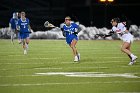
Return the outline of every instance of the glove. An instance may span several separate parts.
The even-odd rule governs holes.
[[[79,33],[77,32],[72,33],[76,35]]]
[[[111,31],[110,30],[109,35],[113,35],[114,33],[114,31]]]
[[[61,29],[62,33],[64,37],[66,37],[66,33],[62,27]]]

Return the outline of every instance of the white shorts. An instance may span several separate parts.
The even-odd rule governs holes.
[[[122,35],[121,38],[123,41],[124,42],[133,43],[133,35],[129,33]]]

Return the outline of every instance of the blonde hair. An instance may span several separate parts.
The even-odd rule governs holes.
[[[70,16],[66,16],[65,19],[71,20],[71,17]]]

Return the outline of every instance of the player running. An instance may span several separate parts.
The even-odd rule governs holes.
[[[11,35],[11,43],[15,44],[14,43],[13,41],[14,39],[14,35],[17,34],[17,28],[16,30],[17,26],[18,20],[18,15],[15,11],[13,14],[13,16],[10,20],[9,24]]]
[[[18,21],[17,28],[18,29],[20,33],[20,37],[23,45],[24,53],[25,54],[27,54],[27,52],[29,41],[29,34],[31,31],[30,23],[28,18],[24,17],[26,16],[25,12],[22,12],[20,13],[21,17]]]
[[[61,24],[61,27],[60,27],[63,33],[63,34],[66,38],[67,45],[68,43],[71,48],[73,52],[74,57],[74,61],[76,62],[80,61],[80,52],[79,54],[76,48],[76,46],[78,39],[77,34],[79,33],[77,32],[79,28],[79,26],[73,22],[71,22],[71,18],[68,16],[66,18],[65,16],[65,21],[62,26]]]
[[[123,41],[122,48],[121,46],[121,51],[127,54],[131,60],[129,64],[127,65],[133,65],[137,58],[137,56],[136,56],[132,53],[130,49],[131,47],[132,41],[133,43],[133,38],[132,34],[130,34],[125,25],[127,24],[124,22],[120,22],[120,19],[118,18],[113,18],[111,21],[111,23],[113,27],[112,26],[112,31],[117,33]]]

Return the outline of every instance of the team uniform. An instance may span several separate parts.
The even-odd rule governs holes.
[[[14,36],[16,32],[17,28],[18,20],[18,18],[17,18],[15,13],[13,13],[13,17],[11,18],[9,23],[10,25],[11,36],[11,40],[13,43]]]
[[[133,42],[133,35],[130,32],[126,31],[128,29],[125,27],[125,24],[123,22],[120,22],[115,26],[112,27],[112,31],[116,32],[119,35],[120,39],[122,39],[124,43],[129,43],[129,47],[130,47],[130,45]],[[130,62],[128,65],[133,65],[136,62],[137,56],[136,56],[130,52],[129,53],[131,53],[131,54],[128,54],[128,52],[126,52],[126,49],[127,51],[130,51],[130,49],[127,49],[126,47],[122,48],[122,51],[125,52],[129,57],[132,60]],[[124,49],[125,48],[125,50]],[[122,47],[123,47],[123,46]],[[127,47],[128,47],[128,46]]]
[[[18,25],[20,28],[19,32],[20,30],[20,38],[23,39],[29,38],[29,34],[30,30],[29,32],[29,27],[28,27],[30,23],[29,24],[29,19],[27,17],[25,21],[24,21],[20,18],[18,21]]]
[[[133,35],[131,33],[127,32],[125,32],[126,30],[125,24],[121,23],[117,23],[119,24],[117,26],[113,26],[112,29],[112,31],[116,32],[119,36],[122,41],[123,39],[123,43],[124,42],[132,43],[133,41]]]
[[[77,24],[73,23],[71,23],[70,26],[67,26],[65,23],[62,28],[63,28],[66,38],[67,45],[68,43],[70,45],[72,41],[73,39],[74,41],[74,39],[78,41],[77,33],[76,35],[75,32],[77,32],[77,31],[79,27]]]
[[[78,36],[77,35],[79,31],[80,33],[79,26],[79,25],[71,21],[68,25],[65,23],[61,24],[60,27],[62,31],[64,37],[66,37],[66,42],[72,49],[75,57],[74,58],[75,63],[76,62],[80,61],[80,53],[78,53],[76,47],[75,48],[76,42],[74,46],[72,42],[75,42],[75,40],[78,41]],[[65,20],[66,22],[66,18],[70,18],[68,17],[66,17]]]

